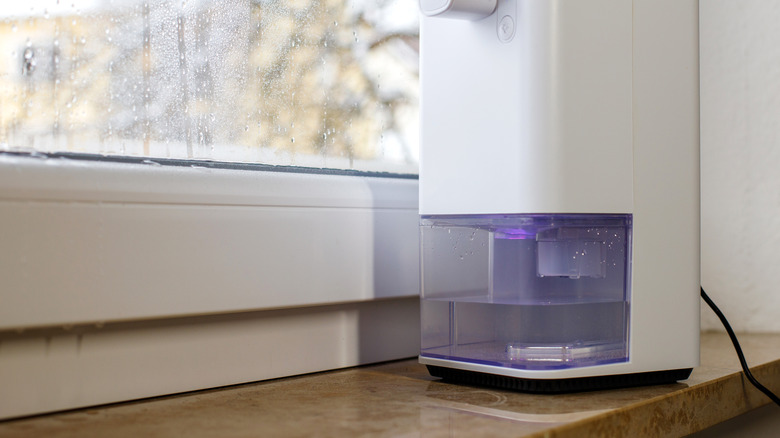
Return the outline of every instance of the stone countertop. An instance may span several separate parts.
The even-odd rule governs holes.
[[[689,379],[675,384],[561,395],[537,395],[485,388],[444,383],[428,375],[425,368],[414,359],[197,392],[15,420],[0,423],[0,437],[51,437],[210,436],[233,437],[276,436],[353,436],[360,435],[406,437],[508,436],[557,437],[606,436],[682,436],[708,427],[770,402],[765,396],[751,386],[741,373],[736,355],[725,333],[704,333],[701,340],[701,366],[695,369]],[[780,392],[780,334],[742,334],[739,339],[756,378],[773,391]]]

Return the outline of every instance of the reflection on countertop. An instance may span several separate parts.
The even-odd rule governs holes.
[[[356,435],[416,437],[542,436],[555,437],[582,436],[681,436],[703,429],[767,403],[768,399],[749,385],[739,371],[738,361],[727,336],[720,333],[704,333],[701,342],[701,363],[688,380],[674,384],[560,395],[539,395],[445,383],[433,378],[414,359],[159,398],[9,421],[0,423],[0,437],[153,436],[351,436]],[[780,334],[745,334],[739,338],[756,377],[773,391],[780,392]]]

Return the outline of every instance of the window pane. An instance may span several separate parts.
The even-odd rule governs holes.
[[[0,18],[0,150],[86,153],[213,160],[417,173],[418,29],[416,1],[404,0],[29,0],[4,3]]]

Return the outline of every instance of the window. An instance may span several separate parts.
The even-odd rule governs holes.
[[[6,4],[0,12],[0,150],[64,152],[240,162],[417,173],[417,51],[417,9],[411,1],[400,0],[33,0]]]
[[[416,153],[417,85],[416,6],[410,0],[177,0],[32,0],[6,3],[0,12],[0,361],[0,419],[271,378],[411,356],[418,350],[419,278]],[[359,176],[241,170],[254,165],[216,166],[191,159],[391,172],[387,174],[348,172]],[[103,155],[139,157],[134,159],[85,160]],[[185,166],[157,165],[168,157]]]

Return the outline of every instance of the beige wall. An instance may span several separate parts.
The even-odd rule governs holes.
[[[700,4],[701,34],[701,80],[702,282],[708,293],[721,308],[737,331],[764,332],[780,332],[780,284],[777,277],[780,270],[780,26],[780,2],[769,0],[702,0]],[[702,328],[717,329],[720,325],[708,309],[702,308]]]

